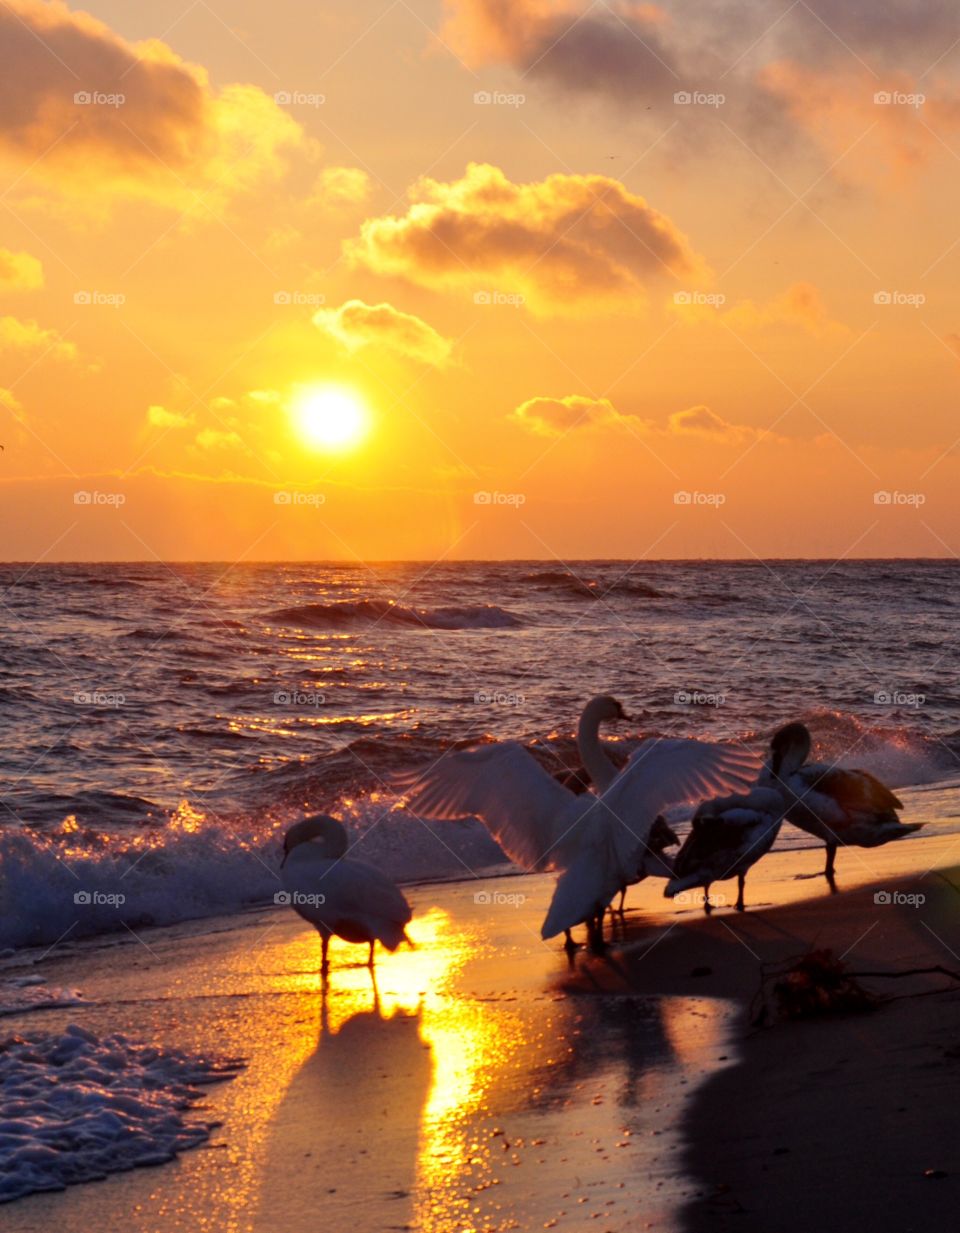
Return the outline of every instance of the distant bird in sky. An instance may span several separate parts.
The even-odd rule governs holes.
[[[338,819],[325,815],[317,815],[294,824],[285,833],[281,878],[289,905],[302,917],[315,926],[320,934],[322,949],[321,972],[325,974],[329,968],[328,951],[331,935],[349,942],[369,945],[368,965],[372,970],[376,941],[392,952],[404,941],[409,942],[405,929],[412,917],[412,910],[404,895],[391,879],[374,867],[346,856],[348,844],[347,832]]]

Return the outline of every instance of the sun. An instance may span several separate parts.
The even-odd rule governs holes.
[[[361,397],[349,388],[339,386],[308,387],[297,394],[292,407],[294,421],[300,437],[306,444],[315,448],[339,451],[353,448],[366,436],[369,426],[369,412]]]

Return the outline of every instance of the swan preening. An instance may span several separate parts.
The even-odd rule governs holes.
[[[304,919],[316,926],[321,938],[322,951],[321,972],[326,973],[329,967],[328,952],[331,935],[352,943],[366,943],[369,947],[368,965],[372,968],[376,941],[392,952],[407,938],[405,927],[412,918],[412,911],[404,895],[388,877],[370,865],[347,857],[348,840],[346,830],[337,819],[323,814],[300,820],[285,832],[281,877],[287,901]]]
[[[581,755],[589,771],[605,783],[598,792],[578,795],[562,785],[519,743],[510,741],[449,753],[428,766],[392,776],[393,786],[403,793],[409,807],[425,816],[440,819],[480,818],[510,858],[528,870],[556,869],[561,873],[541,931],[545,940],[583,923],[596,940],[607,908],[617,893],[643,876],[654,820],[670,806],[746,786],[755,775],[758,759],[743,748],[688,739],[647,739],[635,751],[619,772],[601,748],[597,733],[602,717],[621,718],[624,710],[616,700],[605,696],[589,703],[580,724]]]
[[[807,762],[811,747],[810,731],[801,723],[791,723],[778,730],[772,738],[770,758],[751,793],[704,802],[695,813],[691,832],[674,861],[674,875],[664,891],[669,898],[698,885],[705,888],[704,910],[710,913],[709,884],[736,876],[738,880],[737,910],[744,910],[744,884],[747,870],[772,848],[784,820],[824,840],[828,854],[824,876],[835,893],[834,863],[837,846],[876,847],[916,831],[923,825],[902,823],[895,812],[903,807],[897,797],[868,771]]]

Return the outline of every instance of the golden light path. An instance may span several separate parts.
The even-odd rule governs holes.
[[[369,432],[370,416],[362,397],[349,387],[336,385],[303,387],[295,396],[291,407],[295,428],[302,441],[308,446],[334,451],[348,450],[359,444]]]

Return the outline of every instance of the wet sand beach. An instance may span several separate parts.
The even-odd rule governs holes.
[[[222,1122],[208,1144],[159,1169],[140,1169],[55,1194],[31,1196],[3,1210],[10,1233],[58,1228],[155,1233],[325,1228],[335,1233],[531,1229],[791,1230],[818,1221],[842,1229],[944,1227],[958,1180],[954,1079],[960,1035],[960,992],[904,999],[863,1015],[750,1028],[749,1013],[762,968],[816,947],[831,949],[856,971],[879,972],[940,964],[960,970],[954,836],[905,841],[870,854],[869,869],[853,853],[840,855],[841,895],[825,895],[819,851],[776,853],[751,873],[745,916],[722,909],[707,920],[695,905],[671,906],[651,881],[630,891],[627,917],[608,957],[578,955],[571,970],[562,949],[539,942],[539,925],[553,878],[534,876],[413,887],[415,949],[381,957],[373,983],[357,948],[335,945],[327,990],[321,986],[317,935],[286,910],[268,910],[57,949],[38,967],[50,983],[80,988],[87,1005],[6,1019],[4,1033],[60,1030],[73,1021],[100,1035],[116,1031],[202,1053],[244,1057],[248,1065],[236,1080],[209,1089],[202,1116]],[[865,982],[883,993],[924,993],[951,983],[943,976]],[[877,891],[925,896],[924,904],[876,902]]]

